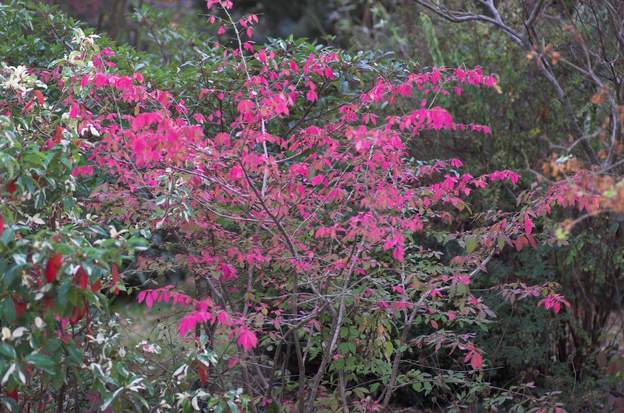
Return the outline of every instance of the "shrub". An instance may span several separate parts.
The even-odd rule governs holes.
[[[75,28],[65,57],[37,70],[5,66],[1,78],[5,89],[1,177],[4,184],[2,216],[3,307],[9,316],[0,358],[6,407],[15,410],[54,400],[58,409],[148,409],[169,410],[295,408],[301,411],[338,410],[342,405],[365,411],[388,406],[399,393],[421,405],[441,404],[450,408],[511,406],[515,403],[554,407],[557,401],[533,396],[523,384],[502,393],[482,379],[489,362],[475,341],[493,320],[494,314],[470,286],[492,257],[506,245],[534,245],[532,217],[544,211],[537,208],[520,212],[491,211],[466,231],[458,225],[470,213],[467,197],[487,186],[518,182],[513,171],[492,171],[476,177],[462,171],[461,160],[419,160],[409,156],[406,143],[425,133],[489,134],[487,125],[458,123],[439,103],[468,88],[496,86],[497,80],[477,67],[412,72],[402,65],[381,67],[334,49],[298,41],[276,41],[262,49],[250,43],[257,17],[252,15],[233,21],[230,1],[208,1],[221,12],[209,18],[223,40],[216,42],[209,57],[193,67],[185,81],[162,82],[133,70],[133,64],[101,45],[96,37]],[[106,311],[111,297],[124,288],[125,262],[146,245],[141,239],[157,232],[176,239],[177,254],[152,260],[186,273],[193,284],[191,293],[170,285],[139,291],[137,299],[148,306],[172,304],[181,310],[176,347],[183,361],[178,366],[158,366],[159,376],[139,365],[146,353],[159,352],[154,343],[142,343],[138,352],[120,346],[120,321]],[[540,305],[558,313],[567,303],[550,286],[505,288],[506,295],[541,297]]]

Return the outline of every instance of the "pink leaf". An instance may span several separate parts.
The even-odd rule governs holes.
[[[79,112],[80,110],[78,105],[76,102],[72,102],[70,108],[69,117],[73,119],[78,117],[79,116]]]
[[[239,335],[237,340],[237,344],[242,347],[245,351],[249,351],[257,346],[257,338],[255,334],[250,330],[243,326],[239,330]]]
[[[238,357],[232,357],[228,359],[227,364],[228,368],[232,369],[237,366],[240,360]]]
[[[153,307],[153,306],[155,299],[158,295],[158,293],[154,291],[150,291],[147,295],[145,303],[149,310],[150,309]]]
[[[241,114],[244,114],[250,112],[254,107],[255,106],[253,102],[249,100],[243,99],[238,104],[238,109]]]
[[[235,269],[232,265],[225,263],[220,263],[219,268],[222,273],[221,280],[224,281],[230,281],[236,279],[238,276],[236,268]]]
[[[243,169],[238,165],[237,165],[232,168],[231,169],[229,173],[229,178],[232,180],[237,180],[241,179],[244,175]]]
[[[404,288],[402,286],[398,285],[392,287],[392,290],[397,293],[403,295],[405,292]]]
[[[471,353],[470,363],[473,368],[473,369],[478,370],[482,368],[483,364],[483,358],[482,356],[479,352],[475,351]]]
[[[313,178],[312,177],[311,183],[313,186],[317,186],[321,184],[323,181],[325,177],[322,175],[318,175]]]
[[[232,326],[233,322],[231,318],[227,312],[225,311],[221,311],[217,316],[217,320],[221,326]]]
[[[179,335],[182,337],[195,328],[197,324],[209,321],[212,319],[212,314],[208,312],[202,311],[194,311],[183,318],[180,322],[178,327],[179,331]]]
[[[92,176],[94,172],[93,166],[89,165],[85,165],[87,166],[82,166],[73,168],[71,175],[75,177],[86,176]]]
[[[528,213],[525,213],[524,216],[524,228],[525,232],[527,235],[531,235],[534,227],[533,221],[532,220]]]

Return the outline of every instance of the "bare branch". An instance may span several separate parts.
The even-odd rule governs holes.
[[[441,5],[435,5],[427,0],[415,0],[417,4],[422,6],[439,16],[449,21],[456,23],[470,22],[471,21],[482,22],[491,24],[497,27],[507,34],[515,43],[522,47],[526,47],[526,43],[524,40],[524,36],[513,29],[504,23],[498,11],[490,0],[484,3],[493,15],[492,17],[484,15],[451,10]]]

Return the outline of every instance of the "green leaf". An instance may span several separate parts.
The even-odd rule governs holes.
[[[2,342],[4,343],[0,343],[0,355],[13,360],[17,358],[17,355],[15,350],[14,347],[7,343]]]
[[[3,245],[7,245],[14,239],[14,235],[15,233],[13,228],[11,227],[5,227],[5,228],[2,234],[2,237],[0,237],[0,241]]]
[[[82,364],[83,360],[83,353],[73,345],[67,346],[67,348],[69,355],[68,359],[74,364],[74,365],[79,366]]]
[[[215,353],[211,352],[207,354],[199,354],[197,357],[200,362],[208,367],[212,365],[216,365],[218,361],[217,355]]]
[[[123,387],[120,387],[108,397],[100,407],[100,410],[103,411],[107,410],[117,397],[124,389]]]
[[[26,254],[17,254],[17,253],[12,256],[15,263],[19,266],[21,266],[26,265],[27,261],[27,257]]]
[[[392,356],[394,349],[394,347],[391,341],[386,341],[384,348],[384,354],[388,360]]]
[[[71,289],[71,281],[68,279],[66,279],[57,290],[57,302],[60,306],[64,307],[68,302],[69,297],[69,293]]]
[[[227,404],[230,410],[230,413],[239,413],[239,411],[238,407],[233,401],[229,400],[228,402],[227,400]]]
[[[471,254],[476,248],[478,244],[477,239],[474,237],[467,237],[465,240],[465,246],[466,252],[467,254]]]
[[[25,357],[25,361],[31,364],[35,367],[44,371],[50,374],[54,374],[58,373],[55,368],[57,364],[48,356],[38,352],[34,352]]]
[[[4,300],[3,299],[2,306],[2,312],[1,310],[4,320],[5,321],[13,322],[16,318],[16,313],[14,304],[12,299],[8,298]]]

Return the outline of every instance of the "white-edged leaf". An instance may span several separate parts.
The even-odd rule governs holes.
[[[118,389],[109,396],[100,407],[100,410],[103,411],[107,410],[108,408],[114,401],[117,397],[124,389],[123,387]]]

